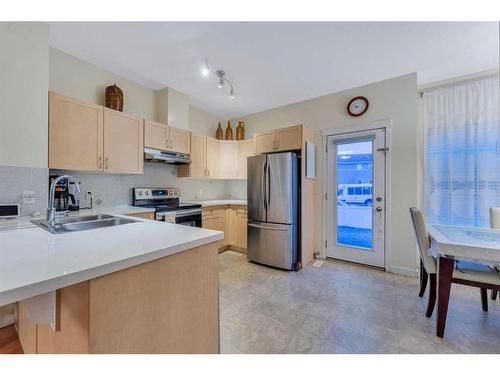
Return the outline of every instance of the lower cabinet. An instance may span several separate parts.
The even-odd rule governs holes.
[[[221,252],[229,249],[241,252],[246,254],[247,240],[247,210],[245,206],[217,206],[203,208],[203,213],[202,224],[203,228],[208,229],[216,230],[224,232],[224,239],[219,241],[219,251]]]
[[[18,325],[19,338],[25,353],[100,353],[127,354],[131,353],[196,354],[210,354],[219,353],[219,309],[218,286],[218,261],[217,250],[213,243],[197,247],[56,290],[55,317],[57,328],[31,320],[47,306],[38,305],[30,317],[29,308],[34,306],[27,301],[19,301],[18,306]]]

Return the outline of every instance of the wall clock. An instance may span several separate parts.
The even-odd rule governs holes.
[[[369,105],[368,99],[362,96],[357,96],[350,100],[347,106],[347,110],[350,115],[355,117],[363,115],[368,109]]]

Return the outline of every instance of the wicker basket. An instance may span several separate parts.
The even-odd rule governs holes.
[[[116,84],[112,86],[108,86],[105,90],[105,103],[106,107],[122,112],[123,110],[123,94],[122,90],[118,87],[117,88]]]

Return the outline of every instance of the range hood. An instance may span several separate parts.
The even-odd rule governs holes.
[[[154,162],[158,162],[170,164],[179,165],[187,164],[191,163],[190,156],[185,154],[166,151],[161,151],[149,148],[144,148],[144,157],[145,161]]]

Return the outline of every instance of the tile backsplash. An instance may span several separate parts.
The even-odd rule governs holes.
[[[6,204],[15,203],[20,204],[20,211],[22,216],[27,216],[32,215],[35,211],[44,214],[47,207],[48,191],[48,178],[49,170],[46,168],[34,168],[26,167],[4,166],[0,165],[0,204]],[[35,194],[35,203],[24,204],[22,196],[24,191],[33,191]]]
[[[92,191],[94,198],[94,205],[109,206],[132,204],[131,188],[136,187],[161,187],[166,186],[179,187],[181,191],[181,197],[182,201],[197,200],[223,199],[227,198],[240,199],[246,198],[246,181],[233,181],[200,179],[178,178],[176,166],[157,163],[151,163],[145,162],[143,175],[130,175],[95,173],[86,173],[62,170],[50,170],[51,174],[69,174],[81,181],[82,198],[86,196],[86,191]],[[80,206],[86,206],[87,202],[83,198]],[[240,187],[233,188],[233,185]]]

